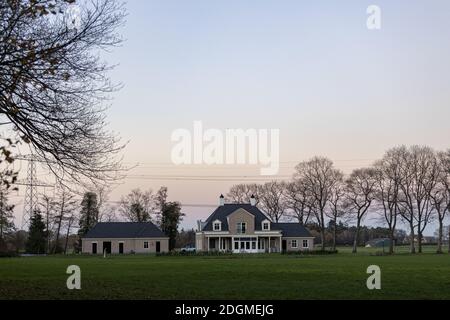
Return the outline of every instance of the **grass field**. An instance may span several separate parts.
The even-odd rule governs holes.
[[[363,249],[356,255],[352,255],[349,248],[340,248],[340,254],[327,256],[297,256],[273,254],[211,257],[162,257],[135,255],[131,256],[111,256],[106,258],[86,256],[65,256],[4,258],[0,259],[0,299],[216,299],[450,299],[450,254],[439,255],[433,254],[435,248],[428,248],[424,254],[412,255],[401,253],[391,256],[377,256],[371,255],[376,249]],[[67,290],[66,285],[66,267],[73,264],[81,267],[82,290]],[[366,286],[366,268],[373,264],[381,267],[382,290],[368,290]],[[406,248],[399,251],[405,252]]]

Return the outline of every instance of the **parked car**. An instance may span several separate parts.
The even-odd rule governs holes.
[[[183,252],[195,252],[196,250],[195,245],[191,244],[189,244],[184,247],[182,247],[180,251]]]

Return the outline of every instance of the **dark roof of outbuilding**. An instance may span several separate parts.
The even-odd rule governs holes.
[[[82,238],[154,238],[167,237],[157,226],[150,222],[102,222],[97,224]]]
[[[251,214],[255,217],[255,230],[261,230],[261,225],[262,221],[266,219],[270,221],[270,219],[260,210],[257,207],[250,204],[225,204],[220,206],[210,215],[206,221],[202,231],[212,231],[212,221],[218,220],[222,222],[222,231],[229,231],[228,227],[227,216],[237,210],[242,208]]]
[[[272,223],[271,228],[271,230],[281,230],[283,238],[284,237],[312,237],[311,233],[302,225],[298,223]]]

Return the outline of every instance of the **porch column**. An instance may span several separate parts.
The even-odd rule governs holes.
[[[221,251],[222,247],[221,238],[219,235],[219,251]]]
[[[282,250],[282,238],[280,235],[280,253]],[[286,247],[286,249],[287,249],[287,248]]]
[[[271,238],[269,235],[268,245],[269,253],[271,253],[271,248],[270,244],[271,240],[270,242]]]
[[[208,253],[210,250],[210,240],[208,236],[206,237],[207,241],[207,247],[208,251],[207,249]]]

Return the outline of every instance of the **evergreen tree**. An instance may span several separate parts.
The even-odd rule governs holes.
[[[6,234],[14,230],[14,225],[13,218],[14,220],[13,211],[14,205],[9,205],[8,203],[7,192],[4,190],[0,190],[0,242],[3,242]]]
[[[99,212],[97,195],[92,192],[86,192],[81,203],[81,208],[79,224],[79,229],[78,233],[80,236],[84,236],[98,221]]]
[[[81,247],[81,238],[98,222],[99,214],[99,210],[97,194],[92,192],[86,192],[81,203],[81,209],[79,223],[79,229],[78,233],[79,239],[76,251],[80,251]]]
[[[47,237],[46,226],[44,222],[41,214],[39,211],[35,211],[30,223],[28,239],[26,245],[26,252],[36,254],[42,254],[46,252]]]
[[[161,209],[160,216],[160,227],[163,232],[169,237],[169,251],[175,248],[177,233],[178,235],[178,227],[184,215],[181,211],[181,204],[177,202],[164,202],[164,203]]]

